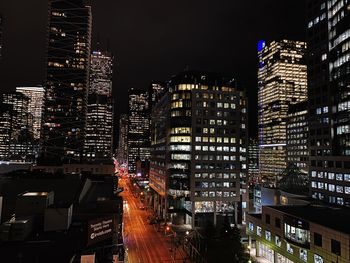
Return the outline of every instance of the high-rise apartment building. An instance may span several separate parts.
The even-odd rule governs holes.
[[[92,19],[91,14],[91,7],[85,6],[82,0],[55,0],[50,2],[49,13],[48,40],[47,65],[47,73],[43,130],[43,155],[42,162],[54,164],[80,162],[83,154],[83,145],[85,134],[87,99],[89,84],[90,56],[91,28]]]
[[[34,162],[34,142],[32,126],[32,115],[29,111],[29,98],[23,94],[18,92],[2,93],[2,112],[1,121],[2,125],[1,131],[3,134],[1,135],[4,139],[0,148],[3,150],[0,154],[0,158],[6,160],[24,162]]]
[[[242,203],[244,210],[245,204],[247,169],[247,107],[245,95],[236,89],[233,80],[211,73],[186,71],[173,77],[169,83],[170,91],[163,96],[153,110],[152,119],[152,152],[150,174],[150,186],[155,191],[154,204],[155,208],[162,217],[171,217],[175,221],[182,223],[202,226],[206,224],[207,220],[217,223],[223,220],[223,214],[228,215],[231,221],[239,222],[242,217]]]
[[[141,162],[148,161],[150,156],[150,123],[149,100],[149,93],[146,91],[134,89],[133,88],[129,90],[129,109],[128,118],[129,116],[128,125],[128,169],[129,173],[136,173],[136,161],[140,160]]]
[[[119,126],[119,138],[118,153],[117,158],[119,163],[127,163],[128,155],[128,142],[127,138],[128,132],[128,115],[126,114],[122,114],[120,115]]]
[[[289,106],[288,112],[287,123],[287,143],[286,148],[287,164],[294,165],[299,168],[301,173],[307,175],[308,171],[309,152],[308,149],[308,130],[309,126],[308,123],[307,104],[307,100],[299,103],[295,104]]]
[[[305,59],[306,43],[298,41],[284,40],[279,41],[274,41],[268,44],[263,41],[259,41],[258,46],[259,67],[258,72],[258,112],[260,161],[259,165],[261,177],[269,181],[274,180],[286,167],[286,121],[289,106],[307,99],[307,69]]]
[[[43,87],[37,86],[39,87],[18,87],[17,86],[16,91],[21,93],[28,97],[29,99],[29,104],[28,106],[29,112],[33,117],[33,131],[34,139],[38,140],[40,139],[42,123],[42,119],[44,100],[44,92],[45,92]]]
[[[86,127],[84,147],[84,159],[89,162],[102,161],[108,162],[112,160],[113,137],[113,110],[112,87],[112,70],[113,60],[112,55],[106,52],[94,51],[91,56],[90,71],[90,85],[88,99],[86,121]]]
[[[308,0],[308,28],[307,32],[308,50],[308,95],[309,99],[308,108],[309,114],[310,158],[309,177],[311,182],[310,191],[313,198],[333,204],[350,206],[350,108],[350,96],[349,92],[350,82],[350,2],[345,0],[322,1],[318,0]]]

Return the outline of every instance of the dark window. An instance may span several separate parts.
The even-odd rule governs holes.
[[[277,228],[281,228],[281,222],[280,218],[275,218],[275,225]]]
[[[314,235],[314,244],[317,246],[322,247],[322,235],[315,232]]]
[[[335,254],[340,256],[341,254],[341,246],[339,241],[335,240],[332,239],[331,242],[331,252]]]
[[[268,214],[265,215],[265,220],[267,224],[270,224],[270,215]]]

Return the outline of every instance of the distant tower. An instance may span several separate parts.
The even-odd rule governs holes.
[[[18,92],[11,92],[9,93],[2,94],[2,108],[1,125],[3,134],[1,135],[5,140],[0,148],[6,151],[0,152],[0,159],[23,162],[34,162],[33,142],[34,143],[32,128],[32,116],[29,112],[29,98],[23,94]]]
[[[128,169],[129,173],[136,173],[136,159],[138,158],[142,161],[149,160],[150,154],[150,123],[149,100],[149,93],[146,91],[134,89],[133,88],[129,90],[129,105],[128,138]]]
[[[128,143],[127,139],[128,131],[128,116],[127,114],[123,114],[120,116],[119,129],[119,136],[118,155],[118,162],[122,163],[126,163],[127,162],[128,154]]]
[[[87,109],[87,119],[85,140],[84,147],[84,156],[86,161],[91,162],[100,161],[107,162],[112,161],[113,118],[112,82],[112,64],[113,60],[112,55],[106,52],[94,51],[91,56],[90,71],[90,84]]]
[[[259,166],[260,170],[260,174],[263,178],[274,183],[276,178],[286,167],[286,125],[288,109],[290,105],[303,101],[307,99],[307,69],[305,59],[306,47],[306,43],[298,41],[283,40],[281,41],[274,41],[267,45],[262,41],[259,42],[258,47],[259,67],[258,72],[258,110],[260,161]]]
[[[18,87],[17,86],[16,91],[21,93],[25,95],[29,98],[29,106],[28,104],[29,113],[32,114],[33,118],[33,129],[34,139],[38,140],[39,138],[40,140],[42,122],[42,118],[44,99],[44,88],[39,86],[37,87]]]
[[[88,89],[90,61],[91,23],[92,23],[91,10],[90,6],[85,6],[82,0],[54,0],[50,1],[49,14],[47,66],[47,74],[43,133],[42,137],[44,142],[43,147],[43,155],[42,162],[49,164],[71,163],[80,162],[82,157],[83,144],[85,135],[86,113]]]

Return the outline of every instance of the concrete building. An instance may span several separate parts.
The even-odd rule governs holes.
[[[258,72],[258,110],[260,161],[259,166],[261,175],[265,180],[273,182],[275,177],[281,173],[286,167],[286,124],[288,109],[290,105],[303,101],[307,99],[307,69],[305,59],[306,47],[306,43],[300,41],[282,40],[280,41],[274,41],[268,44],[263,41],[259,41],[258,46],[259,67]]]
[[[170,90],[153,109],[152,128],[152,151],[150,181],[150,185],[155,192],[155,209],[164,217],[172,218],[174,223],[189,224],[195,226],[203,226],[208,219],[218,225],[224,214],[229,216],[231,222],[242,222],[243,211],[246,207],[246,185],[248,165],[247,154],[248,141],[247,134],[247,102],[243,92],[236,89],[234,80],[217,74],[192,71],[187,71],[177,75],[170,80],[169,85]]]
[[[291,206],[263,206],[261,214],[248,214],[247,219],[246,231],[249,238],[250,251],[252,258],[258,262],[283,263],[317,263],[336,262],[341,263],[350,262],[350,233],[348,225],[350,218],[350,214],[348,210],[327,207],[308,205],[295,205]],[[330,224],[330,220],[333,220],[333,224]]]
[[[350,206],[350,120],[350,96],[348,90],[350,83],[349,69],[350,65],[350,23],[349,2],[341,0],[325,1],[309,0],[307,4],[308,8],[308,18],[307,39],[309,51],[308,62],[308,100],[310,148],[310,157],[309,177],[311,182],[310,191],[313,198],[325,202],[339,205]]]

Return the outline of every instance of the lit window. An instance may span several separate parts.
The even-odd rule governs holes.
[[[291,254],[293,254],[294,251],[292,246],[290,245],[292,244],[287,243],[286,248],[287,248],[287,252]]]
[[[262,235],[262,228],[259,226],[255,227],[257,228],[256,231],[257,231],[257,235],[260,236]]]
[[[271,241],[271,232],[267,230],[265,230],[265,236],[266,240]]]
[[[316,254],[314,256],[314,263],[323,263],[324,261],[323,262],[323,257],[320,256]]]

